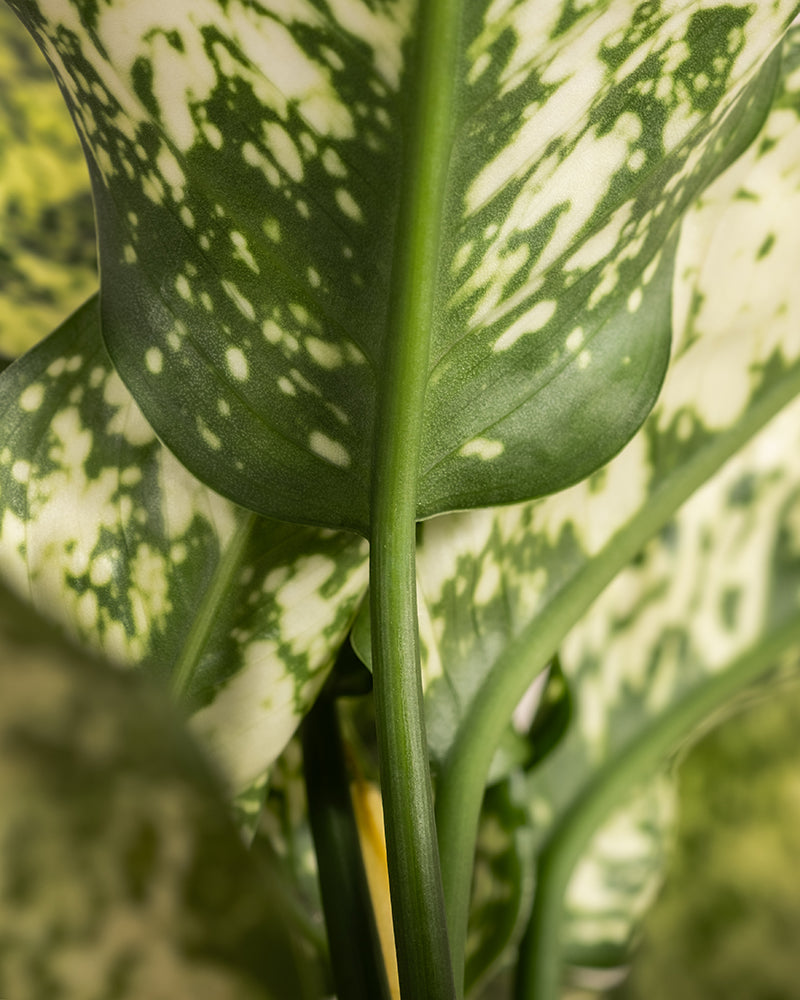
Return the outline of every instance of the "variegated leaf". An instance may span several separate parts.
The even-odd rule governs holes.
[[[707,191],[683,225],[676,288],[674,358],[659,401],[644,427],[617,458],[586,481],[551,498],[515,506],[448,515],[425,522],[419,527],[418,572],[430,736],[434,758],[443,763],[470,713],[493,685],[492,667],[507,654],[510,640],[552,629],[565,633],[578,601],[584,608],[637,551],[658,526],[733,453],[800,391],[800,303],[793,278],[798,253],[793,211],[800,208],[800,78],[796,74],[800,36],[793,34],[787,52],[784,86],[759,141]],[[556,647],[531,646],[531,676],[542,668]],[[362,637],[356,646],[366,659],[367,646]],[[553,624],[554,611],[564,618]]]
[[[565,896],[565,920],[564,935],[566,956],[573,965],[594,968],[605,968],[622,964],[629,955],[644,918],[663,882],[675,824],[676,792],[674,779],[661,773],[653,777],[643,789],[637,789],[631,800],[615,811],[594,835],[576,867]],[[541,804],[534,799],[534,810]]]
[[[114,998],[161,1000],[265,1000],[278,997],[312,998],[322,995],[312,952],[265,871],[242,846],[216,779],[195,746],[182,731],[177,714],[143,678],[111,670],[72,649],[27,606],[0,587],[0,798],[0,995],[18,1000]]]
[[[95,245],[89,179],[83,154],[62,99],[43,57],[11,10],[0,3],[0,237],[0,353],[8,357],[17,356],[47,334],[96,289]]]
[[[477,844],[465,973],[465,992],[468,996],[517,942],[522,933],[532,899],[535,869],[531,823],[526,783],[522,774],[518,771],[488,790],[482,812]]]
[[[395,249],[440,219],[441,235],[425,297],[431,320],[418,498],[419,513],[522,499],[573,483],[617,451],[638,427],[653,402],[667,361],[673,224],[695,193],[753,135],[771,68],[731,105],[796,8],[794,0],[767,5],[665,2],[633,6],[624,0],[578,8],[569,0],[449,3],[445,47],[432,53],[414,34],[426,31],[428,7],[409,0],[159,3],[153,0],[88,5],[72,0],[11,0],[39,41],[62,83],[89,156],[100,232],[103,331],[116,365],[158,433],[196,476],[239,502],[268,515],[367,530],[377,401],[407,389],[385,374],[387,337],[410,337],[397,323],[398,303],[422,277]],[[431,138],[441,181],[401,200],[402,178],[417,170],[408,151]],[[422,79],[431,96],[452,91],[438,123],[426,134],[405,93]]]
[[[558,854],[558,842],[614,810],[632,782],[645,780],[733,698],[780,663],[796,670],[800,657],[800,466],[795,457],[800,446],[800,401],[784,410],[683,507],[676,518],[645,549],[640,559],[624,570],[569,635],[560,654],[574,693],[575,720],[569,734],[534,776],[533,790],[539,815],[548,815],[549,852]],[[613,946],[604,953],[611,963],[623,957]],[[568,893],[576,902],[583,891],[578,883]],[[596,943],[610,945],[607,929]]]
[[[0,381],[0,555],[5,579],[42,611],[66,625],[72,634],[118,663],[138,666],[171,686],[192,715],[192,727],[212,749],[238,792],[248,787],[282,749],[315,696],[349,625],[366,583],[366,545],[353,535],[298,527],[261,519],[224,500],[192,477],[161,444],[111,366],[99,336],[95,298],[57,332],[5,372]]]

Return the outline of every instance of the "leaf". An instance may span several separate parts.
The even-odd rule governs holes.
[[[800,465],[793,459],[800,436],[800,405],[796,400],[686,504],[672,523],[646,547],[640,560],[624,570],[569,635],[560,654],[575,696],[575,725],[535,775],[532,786],[537,813],[551,817],[539,834],[546,839],[542,869],[563,872],[560,844],[573,853],[588,829],[609,815],[633,782],[645,781],[734,698],[779,665],[796,673],[800,648],[798,620]],[[604,960],[617,963],[622,956],[613,950]],[[579,899],[579,885],[572,892]]]
[[[103,332],[115,363],[160,437],[201,480],[238,502],[270,516],[368,531],[376,413],[386,398],[405,392],[386,365],[391,338],[429,335],[430,349],[415,360],[426,386],[418,487],[418,514],[523,499],[574,483],[616,452],[641,424],[655,397],[667,362],[673,225],[698,190],[747,143],[758,123],[765,82],[745,86],[798,5],[785,0],[759,9],[746,3],[632,6],[622,0],[576,9],[572,3],[450,3],[442,51],[416,44],[413,0],[260,6],[249,2],[87,5],[73,0],[14,0],[12,6],[33,31],[62,84],[87,151],[97,211],[101,259]],[[416,117],[406,93],[418,85],[434,96],[449,93],[450,81],[458,81],[429,132]],[[422,261],[401,256],[437,219],[442,229],[422,288]],[[431,330],[404,329],[399,303],[418,293]],[[417,197],[414,157],[430,139],[433,158],[419,152],[434,182]]]
[[[113,670],[80,654],[3,587],[0,591],[0,681],[4,694],[0,712],[0,874],[0,993],[16,1000],[37,1000],[45,995],[81,1000],[100,996],[160,1000],[184,995],[204,1000],[265,1000],[269,997],[317,997],[309,953],[273,891],[277,887],[241,844],[217,781],[160,693],[138,676]]]
[[[564,937],[566,958],[571,964],[595,969],[615,967],[626,963],[639,933],[643,919],[663,883],[676,820],[676,792],[674,778],[657,774],[597,830],[575,869],[565,895]]]
[[[501,960],[509,958],[510,946],[516,945],[523,931],[532,900],[535,868],[534,864],[533,841],[526,783],[521,772],[517,771],[488,790],[481,816],[476,852],[465,975],[465,994],[470,995]]]
[[[0,5],[0,140],[0,353],[16,357],[44,336],[96,289],[97,274],[89,179],[82,152],[61,96],[43,59],[19,21],[5,5]]]
[[[138,667],[172,687],[192,716],[191,724],[223,766],[237,792],[248,788],[278,755],[316,695],[348,628],[366,583],[366,545],[354,536],[292,526],[255,517],[220,497],[192,477],[160,443],[114,371],[99,338],[95,298],[46,341],[0,376],[0,547],[4,578],[45,613],[63,623],[78,640],[117,662]]]

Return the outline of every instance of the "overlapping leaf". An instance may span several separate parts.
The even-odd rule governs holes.
[[[535,868],[531,825],[526,783],[522,775],[516,772],[488,790],[482,813],[477,845],[465,974],[465,992],[469,994],[518,940],[523,932],[533,893]]]
[[[576,867],[564,898],[565,916],[564,938],[566,956],[576,966],[600,969],[624,964],[629,956],[645,915],[662,885],[667,868],[668,853],[673,841],[676,801],[674,777],[656,773],[644,788],[637,788],[628,802],[614,812],[595,834]]]
[[[201,480],[239,502],[268,515],[367,529],[375,411],[379,394],[404,390],[383,377],[389,287],[408,278],[393,268],[393,233],[409,223],[398,214],[398,187],[414,122],[404,93],[417,74],[414,0],[340,0],[263,5],[248,1],[159,4],[153,0],[97,5],[61,0],[13,0],[58,73],[89,154],[101,237],[103,330],[115,362],[155,429]],[[654,400],[667,358],[672,247],[667,234],[695,191],[739,149],[757,122],[764,79],[727,115],[731,95],[742,86],[798,5],[785,0],[766,8],[744,3],[630,4],[622,0],[577,8],[570,2],[483,2],[452,6],[459,23],[454,50],[424,71],[456,79],[446,196],[421,214],[443,219],[419,480],[419,513],[521,499],[574,482],[622,447]]]
[[[99,337],[96,300],[92,300],[59,330],[4,373],[0,382],[0,552],[4,578],[45,613],[64,623],[75,636],[117,662],[138,666],[171,685],[193,717],[192,725],[213,749],[239,792],[259,776],[283,747],[313,699],[347,631],[366,582],[365,544],[354,536],[275,523],[248,513],[199,484],[162,445],[112,368]]]
[[[19,600],[0,587],[0,682],[4,693],[0,715],[0,994],[19,1000],[39,1000],[46,995],[78,1000],[101,996],[153,1000],[190,996],[201,1000],[264,1000],[268,997],[319,997],[319,974],[267,871],[249,855],[228,815],[224,797],[205,760],[182,731],[175,711],[140,677],[114,671],[79,654]]]

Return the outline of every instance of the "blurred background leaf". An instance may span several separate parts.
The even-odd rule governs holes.
[[[85,160],[65,103],[40,52],[10,9],[2,3],[0,17],[0,354],[16,356],[47,334],[92,293],[97,285],[96,253],[92,204]]]
[[[320,996],[319,968],[303,925],[292,920],[282,878],[243,846],[220,782],[184,730],[167,698],[138,674],[115,670],[78,652],[15,597],[0,588],[0,802],[0,995],[15,1000],[41,1000],[44,996],[73,1000],[166,1000],[190,996],[197,1000],[265,1000],[292,996],[302,1000]]]

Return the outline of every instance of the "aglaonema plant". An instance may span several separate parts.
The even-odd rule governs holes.
[[[0,551],[6,583],[112,662],[135,665],[167,686],[229,782],[242,827],[252,835],[271,768],[304,716],[305,777],[339,1000],[390,991],[348,799],[332,704],[353,650],[371,669],[399,990],[405,1000],[461,997],[513,954],[518,997],[557,998],[564,965],[618,965],[652,890],[670,810],[665,766],[698,726],[751,682],[791,662],[798,646],[793,510],[799,481],[784,447],[797,423],[791,402],[800,389],[795,305],[781,276],[793,267],[789,202],[797,199],[795,49],[779,43],[799,5],[433,0],[157,3],[11,2],[55,70],[87,155],[98,229],[101,291],[49,338],[6,371],[0,381]],[[276,984],[245,963],[253,990],[322,996],[297,961]],[[535,679],[533,721],[511,726],[515,710]],[[633,842],[627,881],[609,840]],[[35,958],[66,983],[57,946]],[[135,977],[120,978],[116,996],[136,995]],[[279,893],[301,938],[306,924]]]

